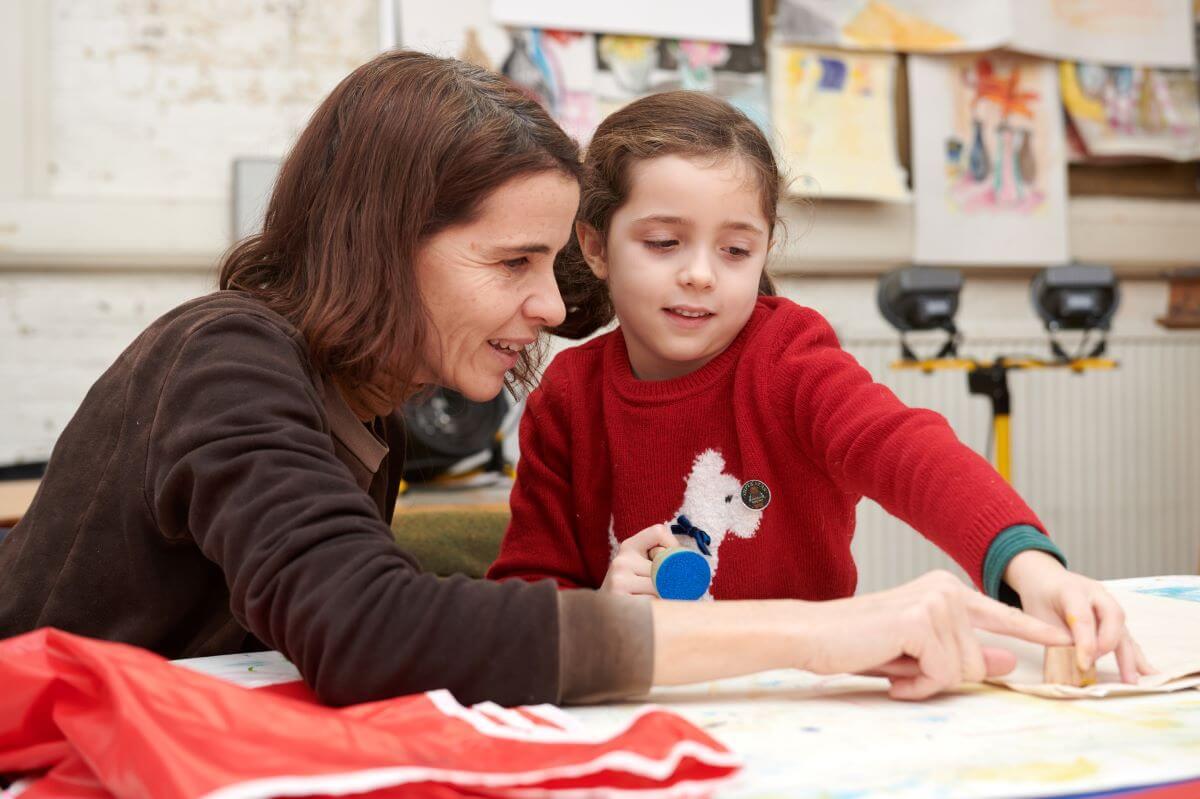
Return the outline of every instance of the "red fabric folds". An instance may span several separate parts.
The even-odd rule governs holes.
[[[641,791],[658,796],[705,795],[740,768],[738,757],[677,714],[650,706],[614,735],[598,736],[587,731],[568,715],[550,706],[507,709],[491,704],[463,707],[445,690],[339,709],[321,706],[298,684],[251,690],[181,668],[145,650],[43,629],[0,642],[0,773],[26,776],[25,799],[126,797],[239,799],[274,796],[361,796],[498,797],[584,790],[596,797],[610,791]]]

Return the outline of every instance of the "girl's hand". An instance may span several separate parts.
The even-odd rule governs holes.
[[[1115,651],[1122,682],[1135,684],[1140,676],[1156,673],[1126,629],[1124,611],[1101,583],[1068,570],[1055,558],[1047,553],[1029,549],[1012,558],[1005,572],[1004,579],[1020,596],[1023,608],[1029,614],[1070,631],[1074,640],[1079,668],[1085,671],[1099,658]]]
[[[846,599],[808,604],[807,623],[811,637],[803,648],[807,653],[799,667],[819,673],[853,672],[886,677],[892,683],[888,695],[898,699],[922,699],[965,682],[976,682],[1012,671],[1016,664],[1015,656],[1007,650],[982,647],[975,633],[980,628],[1043,645],[1067,645],[1070,639],[1069,633],[980,594],[946,571],[932,572],[895,589]]]
[[[658,524],[647,528],[621,542],[616,556],[611,563],[600,590],[614,593],[658,597],[651,577],[652,562],[650,552],[656,548],[677,546],[678,542],[666,524]]]

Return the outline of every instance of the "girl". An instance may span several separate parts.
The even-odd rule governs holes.
[[[617,593],[654,595],[649,554],[659,546],[685,545],[706,555],[713,572],[710,596],[723,599],[792,598],[823,601],[853,595],[857,581],[851,545],[858,499],[868,495],[946,550],[992,598],[1014,591],[1027,612],[1070,629],[1082,668],[1115,650],[1124,681],[1150,670],[1125,628],[1122,610],[1099,583],[1070,572],[1035,514],[985,461],[959,441],[937,413],[906,407],[840,348],[834,332],[818,313],[776,296],[764,265],[776,231],[780,178],[769,144],[755,124],[725,102],[700,93],[670,92],[643,98],[603,121],[588,149],[576,236],[557,264],[569,316],[557,332],[581,338],[617,317],[617,329],[557,356],[529,401],[521,427],[521,459],[511,504],[513,517],[490,577],[554,578],[561,587],[594,587]]]

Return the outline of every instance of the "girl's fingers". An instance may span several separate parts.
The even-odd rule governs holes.
[[[1065,620],[1071,631],[1076,652],[1077,665],[1082,672],[1091,668],[1097,658],[1096,645],[1096,618],[1091,602],[1077,594],[1071,593],[1064,596],[1062,604]]]
[[[1158,670],[1153,667],[1146,658],[1140,647],[1134,639],[1126,633],[1117,645],[1115,652],[1122,681],[1127,683],[1136,684],[1140,676],[1157,674]]]
[[[1134,661],[1138,667],[1138,674],[1158,674],[1158,669],[1153,667],[1150,661],[1146,660],[1146,654],[1141,649],[1141,645],[1134,640],[1132,636],[1128,636],[1130,646],[1132,644]]]
[[[1117,601],[1106,591],[1101,590],[1092,600],[1094,615],[1098,622],[1096,641],[1097,645],[1096,654],[1097,658],[1115,650],[1126,635],[1125,622],[1125,613]]]
[[[618,586],[621,587],[623,592],[636,596],[643,596],[658,597],[657,592],[652,582],[648,576],[639,576],[627,574],[619,581]]]
[[[1138,683],[1138,668],[1136,652],[1132,640],[1126,636],[1120,640],[1115,650],[1115,655],[1122,683],[1134,684]]]
[[[648,559],[650,551],[658,547],[673,547],[678,545],[678,541],[665,524],[658,524],[644,529],[621,543],[621,549],[634,552],[643,558]]]

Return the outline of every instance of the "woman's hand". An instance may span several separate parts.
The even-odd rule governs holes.
[[[1020,596],[1023,608],[1029,614],[1070,631],[1076,648],[1078,665],[1081,671],[1091,667],[1097,659],[1114,651],[1122,681],[1136,684],[1140,675],[1156,673],[1126,628],[1124,611],[1101,583],[1068,570],[1053,556],[1037,550],[1027,550],[1013,557],[1005,572],[1004,579]]]
[[[654,602],[654,680],[656,684],[690,683],[779,668],[799,668],[819,673],[857,673],[887,677],[891,683],[889,694],[896,699],[922,699],[962,683],[1002,675],[1015,668],[1016,660],[1012,652],[980,646],[975,630],[983,629],[1043,645],[1068,645],[1072,639],[1068,632],[980,594],[948,572],[933,572],[892,590],[839,600],[812,602],[790,600],[691,602]]]
[[[1011,652],[981,646],[975,633],[979,628],[1044,645],[1069,645],[1069,633],[980,594],[946,571],[932,572],[895,589],[828,603],[815,603],[811,608],[825,617],[814,621],[820,640],[809,648],[814,656],[801,667],[820,673],[853,672],[886,677],[892,683],[888,695],[898,699],[922,699],[965,682],[977,682],[1012,671],[1017,661]]]
[[[658,524],[647,528],[621,542],[616,556],[611,563],[600,590],[613,593],[657,597],[657,592],[651,578],[652,562],[650,552],[660,547],[670,547],[677,546],[678,542],[665,524]]]

